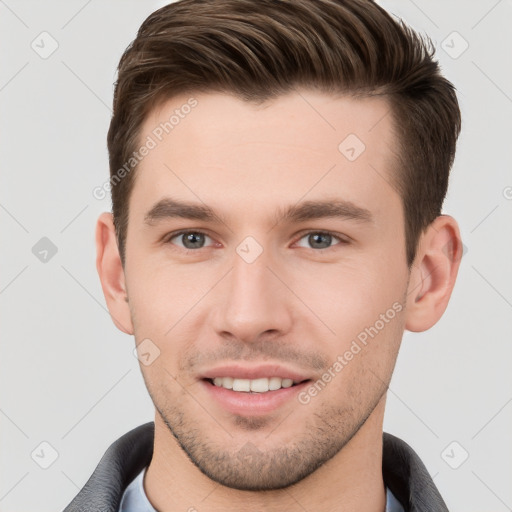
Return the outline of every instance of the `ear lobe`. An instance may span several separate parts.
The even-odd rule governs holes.
[[[98,217],[96,228],[96,266],[109,312],[116,327],[127,334],[133,334],[133,327],[128,303],[124,271],[121,261],[118,248],[112,214],[108,212],[104,212]]]
[[[417,332],[425,331],[437,323],[446,309],[455,283],[462,255],[462,244],[457,223],[451,216],[441,215],[434,220],[421,237],[416,257],[411,272],[408,290],[405,328],[410,331]]]

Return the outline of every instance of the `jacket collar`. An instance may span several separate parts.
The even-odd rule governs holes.
[[[84,487],[63,512],[118,512],[121,499],[124,491],[129,484],[151,461],[153,452],[154,432],[154,422],[149,422],[128,432],[112,444],[107,450]],[[388,433],[383,433],[383,478],[386,485],[400,502],[407,512],[449,512],[428,472],[419,457],[409,445],[400,439]]]
[[[63,512],[118,512],[121,499],[124,491],[131,481],[150,463],[153,452],[154,430],[154,422],[149,422],[134,429],[123,435],[108,448],[91,476],[79,493]]]
[[[406,512],[449,512],[446,505],[422,461],[412,448],[402,440],[388,433],[383,433],[383,478],[386,485],[402,505]]]

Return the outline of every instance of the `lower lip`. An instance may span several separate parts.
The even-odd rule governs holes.
[[[231,413],[247,416],[255,416],[269,413],[274,411],[290,400],[294,399],[299,392],[310,383],[306,381],[287,388],[261,393],[251,392],[239,392],[227,389],[220,386],[216,386],[208,380],[202,380],[201,382],[206,391],[227,411]]]

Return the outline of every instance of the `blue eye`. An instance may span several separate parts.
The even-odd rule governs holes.
[[[212,240],[210,237],[204,233],[196,231],[183,231],[173,235],[173,236],[168,239],[168,243],[173,243],[186,249],[202,249],[205,245],[206,239]]]
[[[344,241],[340,238],[336,236],[329,232],[319,231],[315,231],[306,234],[299,240],[298,245],[302,247],[306,247],[316,249],[323,249],[330,248],[332,245],[333,239],[339,242],[343,243]],[[310,245],[304,245],[300,243],[302,240],[306,240],[306,244]]]

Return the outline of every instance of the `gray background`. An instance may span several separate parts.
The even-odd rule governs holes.
[[[1,442],[0,511],[16,512],[62,510],[86,481],[109,444],[130,429],[153,418],[153,406],[145,388],[133,350],[134,339],[117,331],[108,314],[95,267],[94,227],[99,213],[110,209],[110,199],[96,200],[91,192],[108,179],[106,141],[116,64],[146,15],[168,2],[158,1],[97,0],[47,1],[0,0],[1,65],[0,70],[1,173],[0,205],[3,239],[1,254],[0,295],[2,335],[0,424]],[[388,396],[385,429],[409,442],[422,457],[452,512],[511,510],[512,504],[512,353],[511,332],[512,302],[511,239],[512,199],[511,147],[512,80],[512,2],[508,0],[453,1],[387,0],[379,3],[434,40],[444,73],[457,86],[463,117],[463,127],[444,211],[458,218],[466,250],[448,312],[436,326],[424,334],[406,333]],[[48,244],[46,236],[58,250],[41,261]],[[43,59],[40,54],[51,49],[57,43],[55,52]]]

